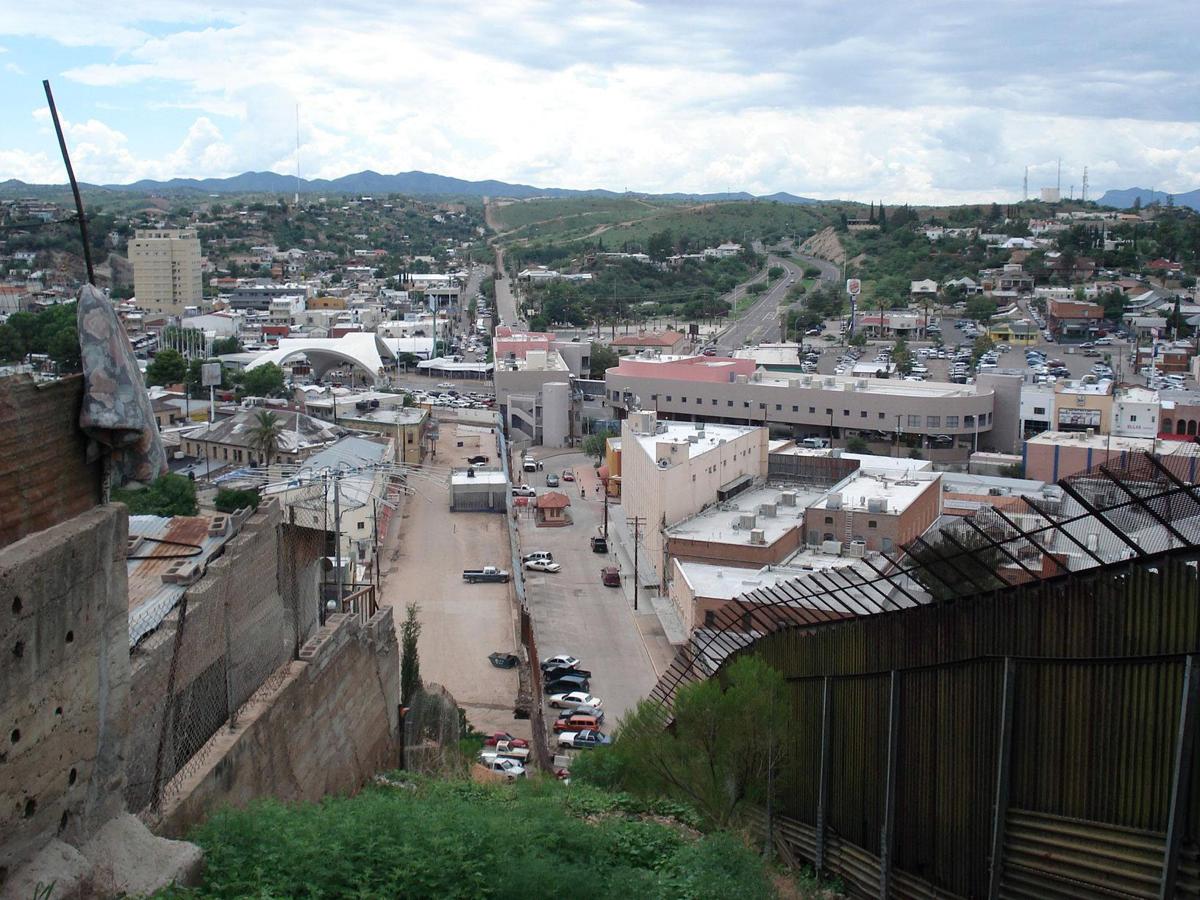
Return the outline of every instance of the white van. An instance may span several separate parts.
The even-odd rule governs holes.
[[[801,439],[799,446],[808,449],[826,449],[830,447],[830,442],[828,438],[812,437]]]

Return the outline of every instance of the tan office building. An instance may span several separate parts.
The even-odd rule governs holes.
[[[200,306],[202,298],[201,257],[199,238],[195,229],[155,229],[137,231],[128,246],[128,256],[134,270],[135,299],[141,308],[154,313],[180,317],[187,306]]]

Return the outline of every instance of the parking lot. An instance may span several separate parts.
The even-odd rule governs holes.
[[[622,715],[647,695],[675,653],[648,601],[635,614],[628,578],[622,578],[622,587],[605,587],[600,580],[600,568],[617,564],[614,554],[595,554],[588,542],[602,522],[603,503],[596,489],[599,483],[590,460],[580,453],[545,458],[543,471],[522,474],[540,494],[549,475],[560,477],[563,470],[570,470],[577,480],[562,482],[557,489],[570,497],[572,524],[561,527],[536,527],[532,511],[520,514],[519,525],[522,553],[549,550],[562,569],[556,573],[526,572],[526,591],[533,618],[539,653],[544,658],[563,652],[581,658],[583,668],[592,671],[590,692],[604,701],[605,729],[613,729]],[[548,730],[558,712],[547,711]],[[620,515],[619,507],[613,506],[609,513]]]

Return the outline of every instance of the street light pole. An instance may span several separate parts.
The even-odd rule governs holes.
[[[634,542],[633,551],[634,573],[634,603],[633,608],[635,612],[638,610],[638,603],[640,586],[639,575],[639,567],[638,546],[640,538],[640,530],[646,521],[643,517],[635,516],[630,518],[626,521],[634,528]]]

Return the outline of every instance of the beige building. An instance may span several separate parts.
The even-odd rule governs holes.
[[[804,510],[808,545],[826,547],[857,556],[870,552],[890,553],[924,533],[942,513],[942,491],[940,474],[928,471],[916,471],[895,477],[881,473],[860,470],[840,483],[820,500]]]
[[[180,317],[187,306],[200,306],[202,299],[201,257],[199,238],[195,229],[156,229],[152,230],[137,230],[128,247],[128,257],[134,269],[134,286],[136,299],[140,307],[151,312]]]
[[[659,421],[651,411],[634,412],[622,425],[622,504],[627,517],[638,517],[643,521],[641,545],[643,556],[661,578],[664,574],[664,530],[697,513],[707,505],[733,496],[766,476],[768,456],[767,429],[747,426],[694,424]]]

